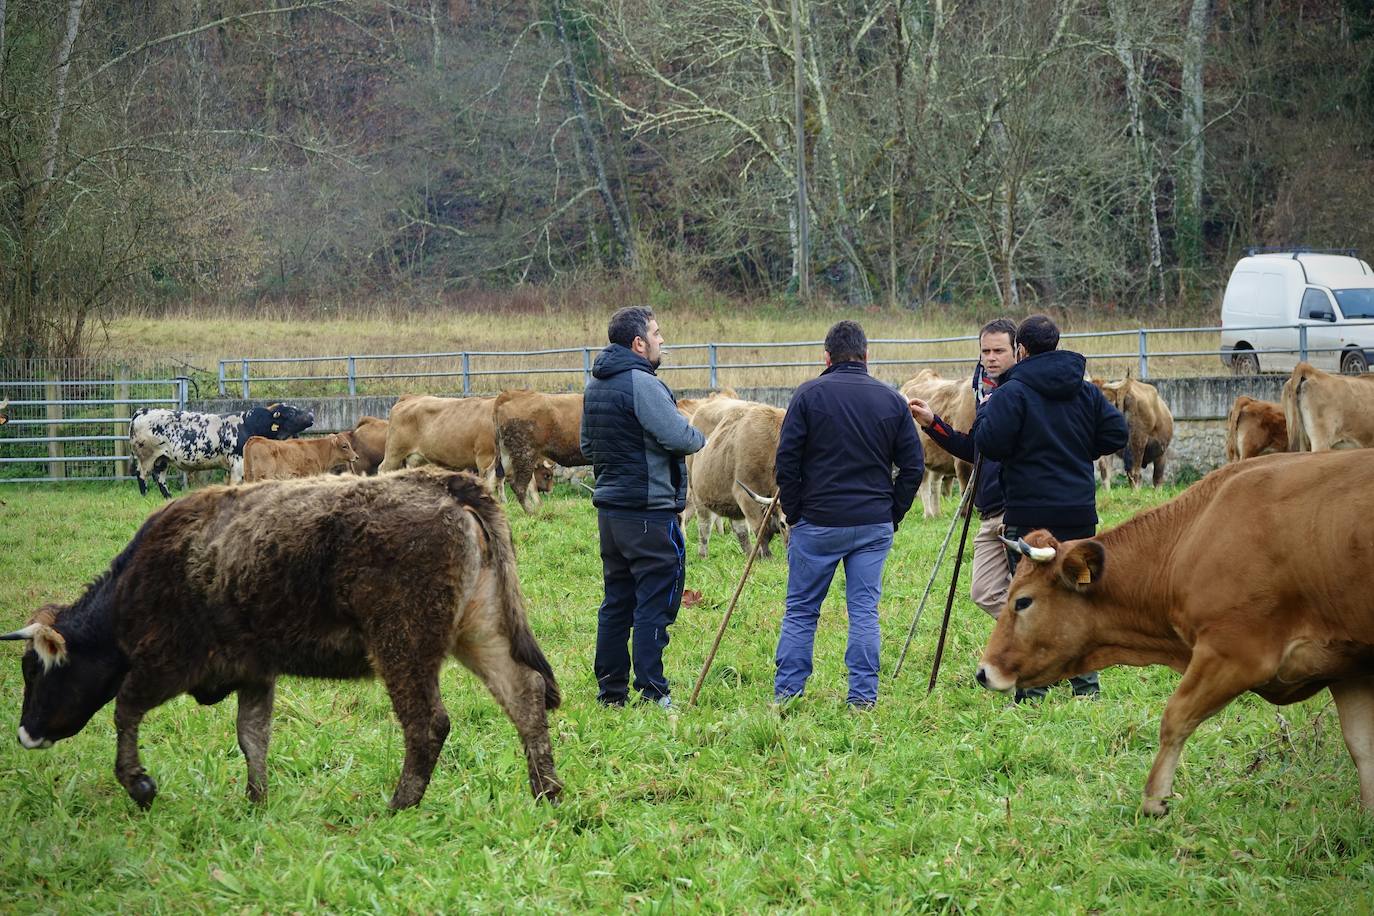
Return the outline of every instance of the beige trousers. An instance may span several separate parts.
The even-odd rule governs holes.
[[[973,559],[971,593],[972,601],[993,617],[997,618],[1006,602],[1011,575],[1010,566],[1004,545],[997,539],[1003,525],[1003,514],[982,518],[973,543]]]

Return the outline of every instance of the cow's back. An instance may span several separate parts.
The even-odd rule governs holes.
[[[587,463],[580,450],[580,431],[584,396],[580,393],[548,394],[527,389],[506,390],[496,397],[494,408],[494,423],[498,438],[510,439],[513,432],[528,439],[537,452],[564,466],[577,466]]]
[[[389,424],[387,420],[371,416],[364,416],[358,420],[351,433],[350,441],[359,456],[357,470],[359,474],[375,474],[384,457]]]
[[[454,469],[484,470],[494,461],[495,447],[493,424],[495,397],[448,398],[431,396],[421,396],[402,399],[391,409],[386,448],[398,465],[411,456],[420,456],[424,461]]]

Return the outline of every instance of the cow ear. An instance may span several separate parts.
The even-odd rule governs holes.
[[[64,664],[69,659],[64,637],[56,630],[45,624],[37,624],[31,637],[33,647],[43,664],[45,670]]]
[[[1099,541],[1090,539],[1077,542],[1063,554],[1059,574],[1064,585],[1072,590],[1082,592],[1099,583],[1105,569],[1105,550]]]

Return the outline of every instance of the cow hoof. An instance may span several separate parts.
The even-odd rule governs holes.
[[[129,795],[142,810],[149,810],[157,794],[157,786],[152,777],[144,774],[135,778],[128,788]]]
[[[1143,810],[1145,814],[1156,817],[1161,817],[1167,815],[1168,811],[1168,804],[1166,800],[1162,799],[1146,798],[1143,803]]]
[[[533,795],[537,802],[543,802],[553,805],[561,804],[561,797],[563,790],[563,785],[554,778],[545,782],[543,786],[532,785]]]

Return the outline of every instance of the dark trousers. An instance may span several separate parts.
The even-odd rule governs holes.
[[[676,512],[622,512],[602,509],[598,517],[605,595],[599,611],[594,670],[598,683],[598,699],[605,704],[623,704],[627,697],[632,663],[635,688],[649,701],[670,695],[670,687],[663,670],[662,653],[669,642],[668,627],[675,621],[681,603],[685,572],[685,545]]]
[[[1075,695],[1094,694],[1100,689],[1098,672],[1090,671],[1068,679]],[[1059,542],[1093,537],[1096,532],[1093,526],[1073,528],[1049,527],[1050,532]],[[1048,691],[1044,686],[1043,687],[1017,688],[1016,695],[1017,700],[1044,697]],[[1028,527],[1006,526],[1004,536],[1014,541],[1025,536],[1037,528]],[[1007,547],[1007,552],[1013,576],[1023,555],[1019,552]]]

